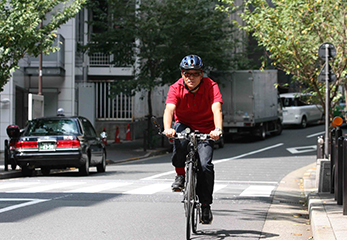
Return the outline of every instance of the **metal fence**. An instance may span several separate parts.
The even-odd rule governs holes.
[[[133,98],[121,93],[114,98],[110,98],[111,82],[95,82],[96,96],[96,118],[99,120],[132,120],[133,116]]]

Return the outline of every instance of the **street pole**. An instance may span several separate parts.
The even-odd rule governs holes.
[[[39,57],[39,66],[38,81],[38,95],[42,95],[42,52],[40,52]],[[43,28],[42,27],[42,20],[39,25],[39,29]]]
[[[329,154],[328,152],[329,150],[329,64],[328,60],[329,52],[329,44],[325,44],[325,60],[326,64],[325,73],[326,93],[325,115],[325,149],[324,154],[326,159],[330,159],[328,158]]]

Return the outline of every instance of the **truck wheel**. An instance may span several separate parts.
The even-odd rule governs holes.
[[[306,116],[303,116],[301,121],[300,126],[302,128],[306,128],[307,126],[307,121]]]
[[[277,129],[275,133],[275,135],[280,135],[282,133],[283,127],[280,121],[277,121],[276,124],[276,129]]]
[[[264,125],[263,125],[259,127],[259,132],[260,130],[259,137],[261,140],[265,140],[266,136],[266,130]]]

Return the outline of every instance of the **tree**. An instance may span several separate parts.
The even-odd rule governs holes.
[[[9,80],[13,71],[18,67],[18,62],[27,54],[37,57],[42,52],[45,54],[58,50],[51,45],[56,37],[56,30],[63,24],[76,15],[85,0],[53,0],[4,0],[0,2],[0,87],[0,91],[3,91],[3,87]],[[38,26],[45,20],[45,25],[41,27]]]
[[[92,2],[89,6],[95,9],[97,4],[103,10],[93,10],[102,16],[89,23],[95,26],[105,25],[103,33],[92,33],[93,43],[88,44],[86,48],[90,53],[101,52],[117,56],[113,64],[117,66],[134,66],[134,78],[115,82],[113,90],[115,95],[121,92],[131,94],[141,90],[148,90],[149,97],[154,87],[172,83],[179,77],[178,65],[184,56],[193,53],[199,55],[203,59],[208,71],[219,69],[223,70],[238,69],[238,62],[241,62],[241,56],[233,53],[238,43],[231,38],[235,29],[227,18],[227,14],[214,9],[218,1],[200,0],[193,3],[187,0],[165,0],[161,1],[151,0],[145,0],[136,8],[135,1],[106,0],[108,8],[102,8],[101,1]],[[151,106],[149,102],[149,115],[152,115]]]
[[[338,86],[343,84],[346,92],[347,88],[346,82],[347,48],[347,30],[346,26],[347,16],[347,1],[325,0],[309,0],[305,1],[297,0],[275,0],[271,1],[263,0],[244,0],[242,6],[233,6],[234,1],[228,0],[223,0],[224,3],[228,3],[231,9],[235,11],[239,11],[239,15],[246,24],[238,27],[255,36],[259,45],[264,47],[268,53],[273,65],[289,74],[292,74],[296,80],[304,84],[313,94],[320,103],[325,107],[325,83],[321,83],[317,81],[317,77],[321,69],[321,61],[318,56],[318,49],[321,44],[325,42],[329,42],[335,45],[337,52],[337,56],[332,64],[332,68],[336,75],[337,81],[330,84],[331,94],[329,99],[338,98]],[[227,11],[230,9],[221,7],[222,10]]]
[[[98,11],[99,17],[90,22],[93,26],[108,26],[100,33],[93,33],[92,38],[95,42],[86,46],[89,52],[99,51],[104,53],[117,55],[115,66],[134,66],[134,78],[114,81],[112,94],[116,95],[120,93],[135,94],[136,91],[147,90],[148,96],[148,116],[152,116],[152,108],[151,95],[154,87],[172,83],[179,78],[179,63],[184,56],[190,54],[196,54],[203,58],[207,71],[218,70],[229,70],[239,68],[237,63],[246,58],[234,51],[239,43],[232,38],[232,34],[235,30],[226,13],[216,10],[215,7],[219,0],[199,0],[194,2],[186,0],[143,0],[139,6],[133,1],[106,0],[92,3],[95,10],[96,3],[103,11]],[[103,7],[105,1],[109,7]]]

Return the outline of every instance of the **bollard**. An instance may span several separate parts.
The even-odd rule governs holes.
[[[336,157],[335,151],[337,142],[336,139],[336,130],[334,127],[331,131],[330,149],[330,153],[331,169],[330,167],[331,172],[330,174],[331,178],[330,185],[331,183],[330,189],[330,193],[332,193],[333,194],[335,190],[334,191],[335,183],[335,170],[336,166],[335,155]]]
[[[337,154],[337,158],[335,173],[335,199],[337,200],[337,204],[340,205],[344,204],[343,203],[343,162],[344,156],[343,158],[344,151],[343,147],[344,137],[342,136],[340,136],[337,141],[337,147],[338,145]]]
[[[347,138],[345,138],[343,142],[343,170],[343,181],[342,186],[343,206],[343,215],[347,215],[347,163],[346,159],[347,155]]]
[[[324,141],[323,136],[319,136],[317,139],[317,159],[321,159],[324,158]]]

